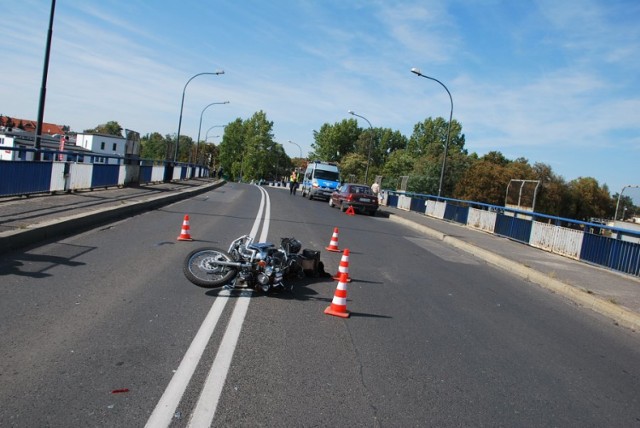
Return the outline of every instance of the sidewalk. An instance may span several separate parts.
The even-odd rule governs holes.
[[[418,232],[442,241],[446,244],[475,255],[490,264],[506,270],[529,281],[566,297],[577,304],[591,309],[610,318],[615,323],[640,332],[640,279],[547,252],[508,239],[416,213],[389,207],[381,207],[379,215],[412,228]],[[196,179],[183,181],[142,186],[16,198],[0,198],[0,254],[59,236],[70,235],[89,228],[185,199],[223,185],[224,181],[212,179]]]
[[[22,248],[54,237],[74,234],[92,227],[170,204],[179,200],[188,198],[224,184],[224,181],[211,178],[200,178],[188,180],[131,187],[101,189],[68,193],[36,195],[25,197],[16,197],[0,198],[0,253]]]

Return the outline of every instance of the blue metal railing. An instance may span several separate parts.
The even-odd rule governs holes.
[[[126,159],[120,156],[92,153],[65,150],[65,151],[45,149],[40,151],[42,160],[38,161],[33,160],[35,149],[21,147],[17,148],[2,146],[2,150],[11,155],[12,160],[0,160],[0,197],[44,193],[62,190],[68,190],[69,165],[77,163],[91,165],[90,176],[83,185],[87,188],[110,187],[120,185],[140,184],[152,182],[153,166],[162,166],[165,172],[163,181],[171,181],[174,168],[180,168],[179,179],[187,179],[188,171],[198,171],[199,177],[209,177],[209,168],[190,164],[174,164],[168,162],[144,159]],[[125,178],[120,176],[123,167],[129,172],[126,177],[134,177],[135,182],[122,182]]]
[[[580,232],[582,236],[579,259],[583,261],[635,276],[640,276],[640,232],[613,226],[576,220],[539,213],[481,203],[407,192],[400,192],[385,190],[386,204],[392,207],[398,207],[400,195],[411,198],[409,205],[411,211],[426,213],[425,206],[427,201],[438,204],[445,204],[443,219],[449,221],[467,225],[470,208],[496,213],[493,228],[493,233],[530,245],[535,222],[554,225],[559,228],[564,228]],[[406,207],[406,199],[403,199],[403,206]]]

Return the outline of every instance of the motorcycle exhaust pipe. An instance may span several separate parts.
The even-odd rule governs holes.
[[[227,266],[239,268],[247,268],[251,267],[251,263],[247,263],[230,261],[223,261],[217,260],[216,259],[215,264],[222,266]]]

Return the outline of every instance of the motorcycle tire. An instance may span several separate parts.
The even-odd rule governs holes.
[[[234,279],[238,272],[237,268],[229,266],[222,266],[216,263],[217,259],[230,262],[235,261],[233,257],[225,251],[213,248],[200,248],[189,253],[185,259],[183,266],[183,272],[187,279],[194,284],[201,287],[208,288],[220,287],[230,283]]]

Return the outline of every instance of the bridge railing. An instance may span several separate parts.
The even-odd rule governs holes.
[[[14,152],[13,160],[0,160],[0,197],[27,195],[41,193],[65,192],[98,188],[119,187],[204,177],[209,177],[209,169],[198,165],[166,162],[143,159],[128,159],[118,156],[91,154],[80,154],[76,152],[52,150],[42,150],[42,161],[34,161],[27,153],[33,153],[35,149],[3,147],[3,150]]]
[[[522,210],[470,201],[439,197],[430,195],[384,190],[381,197],[382,204],[403,210],[419,212],[431,217],[457,223],[489,233],[499,235],[547,251],[635,276],[640,276],[640,232],[622,227],[581,221]]]

